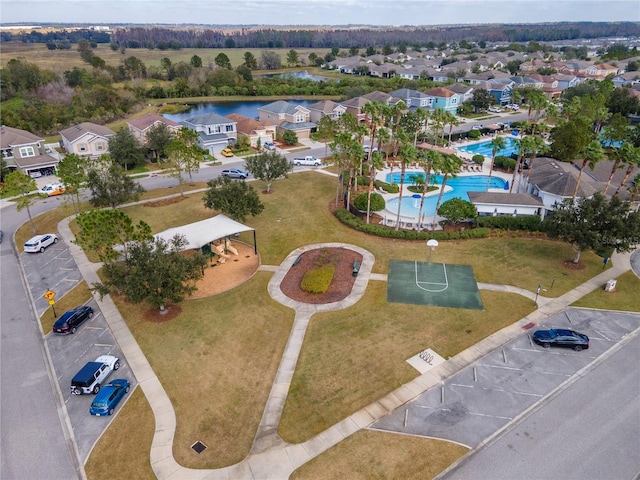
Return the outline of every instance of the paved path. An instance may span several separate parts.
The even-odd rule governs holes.
[[[296,469],[361,429],[365,428],[495,349],[521,334],[523,325],[541,322],[562,310],[575,301],[631,268],[630,254],[614,255],[612,259],[613,267],[557,298],[538,297],[539,308],[523,319],[503,329],[388,394],[302,444],[288,444],[278,436],[277,429],[309,320],[315,312],[342,309],[354,304],[362,297],[370,279],[385,280],[387,276],[370,274],[374,261],[373,255],[357,246],[345,244],[320,244],[308,246],[295,250],[278,267],[264,266],[260,269],[274,272],[268,288],[270,295],[277,301],[296,310],[294,324],[279,367],[249,456],[238,464],[216,470],[190,469],[179,465],[173,457],[173,442],[176,426],[175,412],[166,392],[109,296],[97,301],[108,323],[153,411],[156,423],[150,456],[153,471],[159,479],[285,479]],[[304,251],[324,247],[341,247],[355,250],[363,255],[363,261],[351,294],[342,301],[324,305],[310,305],[295,301],[285,296],[279,288],[280,282],[296,258]],[[72,242],[73,236],[66,219],[59,224],[59,232],[67,242],[81,272],[88,284],[99,282],[95,264],[90,263],[80,248]],[[533,298],[535,294],[515,287],[480,284],[480,288],[513,292]]]

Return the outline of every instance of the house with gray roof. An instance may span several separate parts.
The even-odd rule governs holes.
[[[258,108],[259,120],[263,123],[269,125],[276,125],[278,133],[283,133],[287,130],[294,131],[299,138],[309,138],[312,131],[316,130],[317,126],[310,118],[310,109],[291,102],[280,100]]]
[[[107,127],[89,122],[84,122],[60,131],[62,145],[67,152],[94,159],[99,157],[104,154],[109,154],[108,145],[109,139],[116,133]]]
[[[339,119],[346,111],[346,107],[332,100],[325,100],[309,105],[306,107],[309,111],[311,121],[316,123],[323,117],[327,116],[333,120]]]
[[[58,163],[58,159],[48,154],[45,145],[44,139],[27,131],[3,125],[0,128],[0,151],[2,159],[10,170],[18,170],[35,178],[41,176],[43,171],[48,170],[55,170]]]
[[[433,107],[434,97],[420,91],[404,88],[390,92],[390,95],[395,98],[404,102],[408,109],[413,110],[419,108],[431,110]]]
[[[206,150],[211,154],[218,153],[230,145],[234,145],[237,140],[237,123],[231,119],[215,113],[207,113],[192,117],[181,122],[185,127],[195,130],[198,134],[200,147]]]

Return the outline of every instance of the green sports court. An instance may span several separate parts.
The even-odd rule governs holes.
[[[483,305],[472,267],[468,265],[463,265],[390,260],[389,265],[387,295],[387,302],[465,309],[483,310]]]

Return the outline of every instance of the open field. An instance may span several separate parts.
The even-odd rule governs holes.
[[[232,464],[247,456],[293,320],[293,312],[270,299],[266,286],[272,274],[260,271],[244,285],[214,297],[182,302],[180,315],[167,322],[155,322],[146,305],[132,305],[117,297],[115,301],[175,406],[178,425],[173,453],[180,464],[195,468],[213,468]],[[302,441],[418,375],[404,360],[428,346],[448,358],[497,330],[520,319],[534,308],[531,300],[512,294],[481,291],[485,311],[471,311],[386,303],[386,282],[371,281],[361,302],[343,311],[315,315],[310,322],[279,431],[289,441]],[[274,194],[261,195],[266,211],[245,222],[255,228],[263,265],[278,265],[296,247],[319,242],[343,242],[359,245],[375,254],[375,273],[387,273],[389,259],[424,260],[429,254],[423,242],[400,241],[369,236],[346,228],[327,209],[335,197],[336,179],[312,172],[303,172],[273,183]],[[432,257],[435,262],[472,264],[478,282],[512,284],[533,291],[539,283],[549,290],[545,295],[558,296],[602,271],[601,259],[588,251],[581,256],[582,270],[568,269],[564,262],[574,255],[569,245],[538,238],[504,238],[442,242]],[[402,478],[417,478],[419,467],[408,464],[404,451],[419,451],[420,457],[441,459],[432,468],[436,473],[464,453],[457,445],[412,438],[398,440],[391,436],[361,432],[295,473],[309,479],[328,461],[339,479],[342,465],[350,478],[386,478],[386,471],[403,472]],[[89,461],[88,478],[99,478],[109,469],[128,472],[130,462],[141,478],[147,477],[149,432],[131,431],[129,425],[150,414],[147,402],[126,402],[117,420],[101,439]],[[196,193],[175,204],[153,207],[139,205],[124,209],[136,221],[144,219],[156,231],[213,216],[215,212],[203,208],[202,193]],[[37,224],[52,228],[65,214],[56,210],[36,219]],[[198,439],[210,447],[199,456],[188,447]],[[138,455],[121,455],[108,447],[113,444]],[[264,185],[256,181],[255,188],[262,192]]]
[[[173,64],[180,62],[189,63],[192,56],[197,55],[201,58],[204,66],[214,63],[215,57],[221,53],[226,54],[234,68],[244,63],[244,52],[251,52],[259,62],[262,50],[276,51],[282,59],[282,65],[286,66],[286,57],[290,49],[205,49],[187,48],[178,50],[138,49],[126,49],[124,55],[118,51],[113,51],[108,44],[98,44],[93,54],[103,59],[107,65],[118,66],[128,57],[133,56],[137,57],[147,66],[160,66],[160,60],[165,57],[170,59]],[[18,42],[3,42],[0,66],[4,67],[9,60],[22,57],[42,68],[58,72],[62,72],[77,67],[84,67],[91,68],[81,59],[76,44],[70,50],[48,50],[45,44],[30,44]],[[330,52],[330,49],[296,49],[299,59],[307,60],[310,53],[315,53],[320,57]]]

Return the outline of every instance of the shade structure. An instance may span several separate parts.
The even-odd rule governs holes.
[[[185,237],[187,243],[184,248],[187,249],[199,249],[212,241],[242,232],[254,230],[253,228],[231,219],[225,215],[221,214],[208,219],[178,227],[171,228],[154,235],[154,238],[161,238],[166,241],[170,241],[175,235],[181,235]],[[255,230],[254,233],[254,248],[258,249],[255,243]]]

